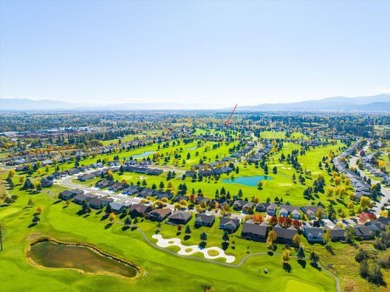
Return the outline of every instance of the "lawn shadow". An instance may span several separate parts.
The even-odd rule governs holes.
[[[306,268],[306,264],[307,264],[306,260],[298,260],[298,262],[301,266],[304,270]]]
[[[57,204],[63,201],[60,199],[58,201],[57,199],[54,203],[53,201],[53,205]]]
[[[207,243],[207,242],[204,241],[204,242],[199,243],[198,247],[201,249],[204,249],[206,247]]]
[[[100,221],[102,221],[106,220],[109,216],[110,215],[106,214],[104,215],[103,215]]]
[[[229,242],[223,242],[222,244],[222,248],[224,251],[228,249],[227,248],[229,247]]]
[[[323,269],[316,263],[311,262],[310,264],[311,266],[319,271],[320,271]]]
[[[37,225],[37,223],[30,223],[32,224],[28,225],[28,228],[31,228]]]
[[[113,223],[111,222],[107,224],[106,224],[104,228],[104,229],[108,229],[112,227]]]
[[[184,238],[185,241],[189,240],[191,237],[191,235],[185,235]]]
[[[335,253],[332,247],[330,246],[326,246],[326,250],[332,255],[333,255],[334,257]]]
[[[285,262],[283,264],[283,268],[286,272],[290,273],[292,269],[291,265],[289,263]]]
[[[75,213],[79,216],[81,216],[85,214],[85,211],[84,210],[80,210]]]
[[[126,230],[130,229],[130,226],[123,226],[122,229],[122,231],[126,231]]]

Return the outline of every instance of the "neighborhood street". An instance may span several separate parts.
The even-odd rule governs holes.
[[[376,203],[376,204],[372,209],[372,211],[377,217],[381,211],[381,209],[390,199],[390,191],[383,186],[381,188],[382,197],[381,195],[380,201]],[[361,156],[357,155],[350,159],[350,166],[356,168],[359,172],[362,178],[366,177],[365,173],[361,170],[358,168],[357,163],[358,158]],[[363,149],[363,151],[367,152],[369,145],[368,143]],[[371,179],[377,183],[380,183],[380,181],[375,180]]]

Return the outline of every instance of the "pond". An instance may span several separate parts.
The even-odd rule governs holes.
[[[132,156],[134,160],[135,159],[146,157],[155,153],[157,152],[155,151],[148,151],[144,152],[140,154],[134,155]]]
[[[222,182],[229,183],[239,184],[249,186],[258,186],[259,181],[268,180],[272,180],[272,177],[268,176],[249,176],[245,177],[242,177],[234,178],[234,180],[230,179],[223,179]]]
[[[112,273],[131,278],[137,276],[138,272],[137,268],[128,263],[101,252],[94,248],[80,245],[58,243],[46,240],[34,244],[30,246],[30,258],[36,263],[42,266],[53,268],[66,268],[82,270],[82,271],[90,273]]]

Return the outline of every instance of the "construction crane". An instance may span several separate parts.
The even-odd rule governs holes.
[[[230,123],[232,117],[237,107],[237,104],[236,104],[231,113],[229,117],[225,122],[225,126],[228,127]]]

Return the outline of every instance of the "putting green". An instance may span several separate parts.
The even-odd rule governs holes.
[[[315,286],[305,283],[300,282],[296,280],[291,280],[293,279],[289,280],[288,281],[285,288],[285,290],[286,292],[295,291],[316,292],[320,292],[322,290]]]

